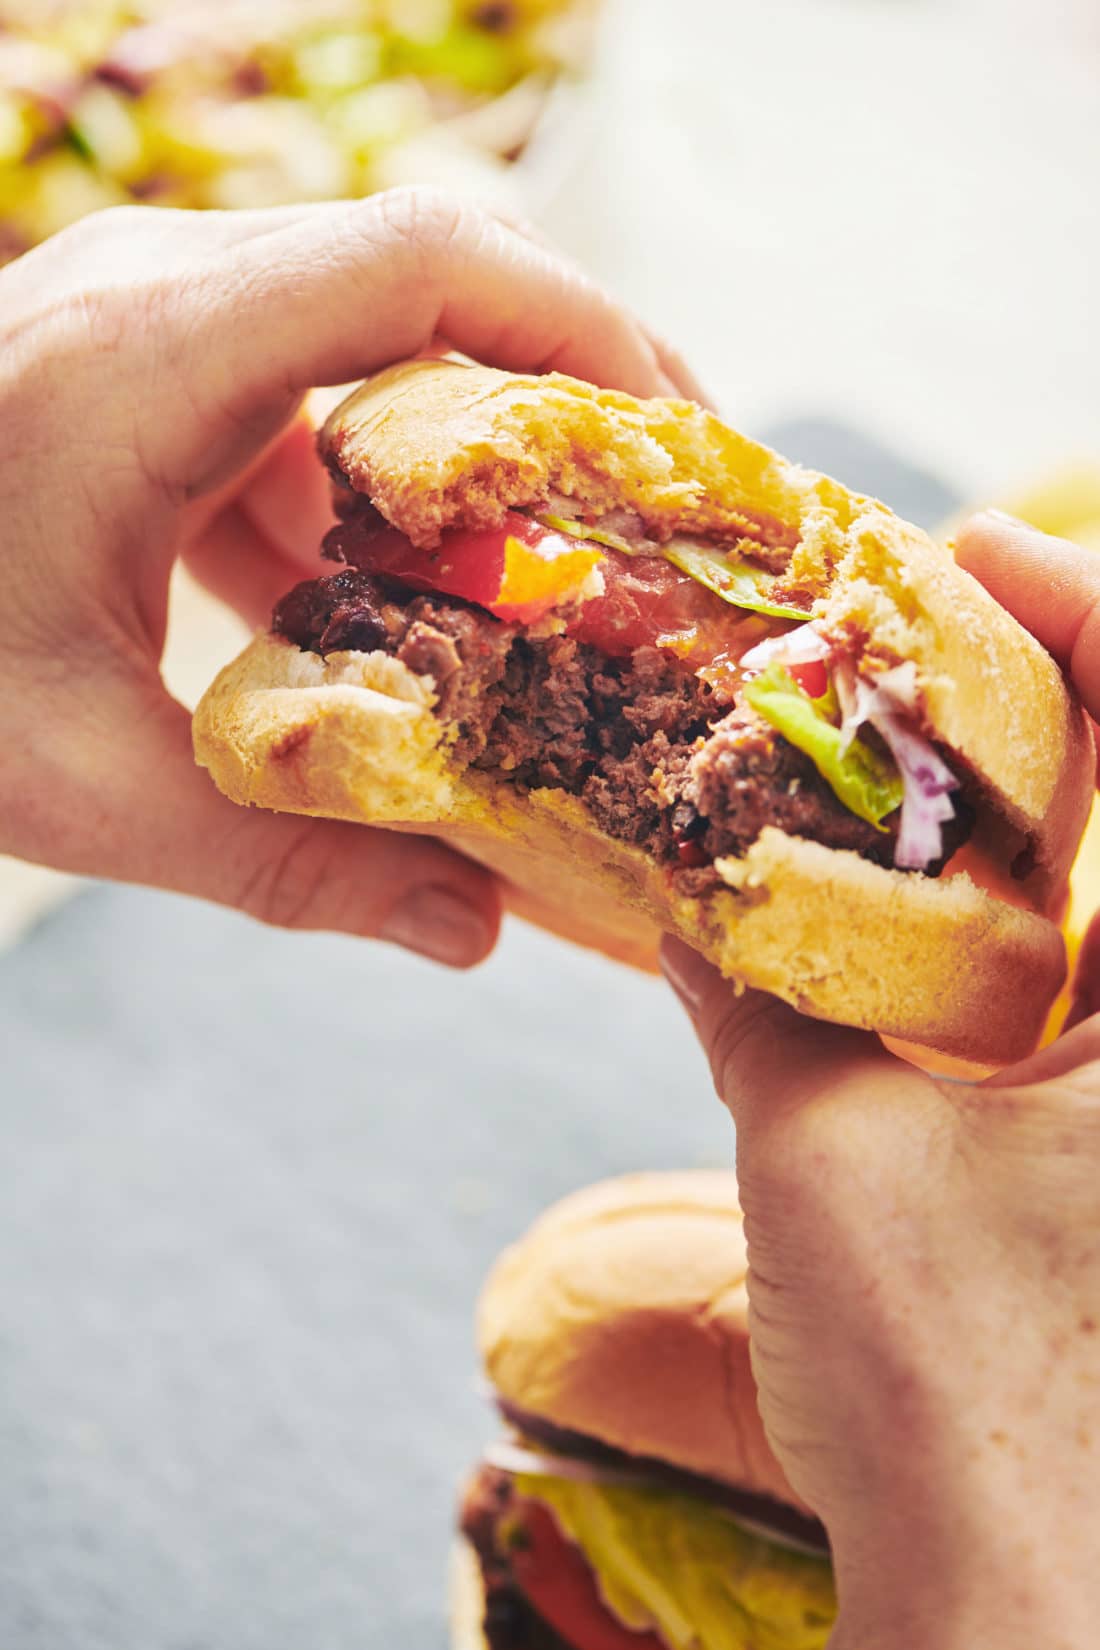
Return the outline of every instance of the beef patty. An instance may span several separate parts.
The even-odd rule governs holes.
[[[273,629],[308,652],[383,649],[435,683],[437,716],[457,732],[452,752],[459,763],[506,778],[521,790],[550,785],[581,798],[598,825],[613,837],[645,850],[672,870],[682,893],[699,894],[718,883],[714,858],[745,853],[766,824],[832,848],[849,849],[881,865],[893,865],[898,821],[894,814],[880,831],[846,809],[809,759],[741,701],[705,683],[655,647],[641,647],[626,659],[613,659],[564,635],[531,635],[454,596],[415,594],[358,569],[349,569],[299,585],[277,605]],[[929,869],[934,875],[969,832],[969,813],[963,807],[945,830],[945,858]]]

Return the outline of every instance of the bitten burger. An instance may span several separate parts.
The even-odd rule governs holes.
[[[214,684],[196,713],[195,752],[222,790],[237,802],[433,832],[497,869],[515,906],[563,933],[637,962],[651,958],[660,929],[676,932],[737,981],[773,992],[810,1014],[895,1035],[974,1062],[1006,1062],[1031,1050],[1064,974],[1064,948],[1054,918],[1093,794],[1092,734],[1052,659],[942,548],[874,502],[786,462],[687,401],[637,399],[559,375],[523,376],[438,359],[401,364],[369,380],[330,416],[319,445],[336,482],[338,519],[323,548],[340,569],[301,584],[277,605],[272,624]]]

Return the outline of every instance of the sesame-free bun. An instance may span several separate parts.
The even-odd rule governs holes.
[[[218,678],[195,713],[195,752],[223,792],[238,802],[433,833],[500,873],[512,908],[560,934],[642,967],[653,966],[659,931],[673,931],[712,959],[730,979],[771,991],[811,1015],[880,1031],[971,1062],[994,1064],[1029,1052],[1064,976],[1063,940],[1052,921],[989,896],[964,874],[935,879],[881,868],[856,855],[766,829],[744,857],[718,862],[726,885],[702,898],[683,896],[646,854],[599,831],[579,800],[552,789],[535,790],[524,799],[483,773],[457,773],[447,759],[425,681],[385,654],[331,654],[326,660],[272,636],[258,638]]]
[[[448,1611],[450,1622],[452,1650],[487,1650],[487,1642],[482,1625],[485,1614],[485,1591],[480,1563],[470,1543],[459,1534],[452,1543],[448,1582]]]
[[[433,546],[446,526],[498,526],[506,509],[535,505],[554,492],[581,497],[597,509],[631,508],[655,533],[735,531],[747,512],[798,528],[800,542],[791,568],[795,581],[819,592],[815,613],[823,628],[867,636],[866,652],[915,663],[928,720],[938,739],[991,787],[1008,819],[1032,842],[1037,860],[1064,884],[1093,794],[1089,734],[1082,712],[1049,656],[942,547],[875,501],[853,493],[829,478],[791,464],[691,402],[661,398],[642,400],[558,374],[533,377],[435,359],[401,364],[368,379],[331,413],[319,440],[327,461],[417,545]]]
[[[429,546],[448,525],[486,526],[553,493],[575,494],[597,509],[630,508],[655,532],[736,531],[739,520],[766,518],[798,532],[791,577],[817,594],[813,614],[826,632],[858,638],[866,654],[914,662],[928,726],[981,801],[980,836],[1003,870],[1020,854],[1034,867],[1023,891],[1033,909],[1017,909],[956,873],[937,879],[879,868],[855,855],[765,829],[743,857],[718,862],[724,885],[702,899],[684,897],[653,859],[601,833],[581,802],[555,789],[535,790],[522,797],[503,779],[460,769],[433,709],[432,683],[380,653],[306,654],[276,636],[259,637],[214,683],[195,714],[195,754],[225,793],[240,803],[430,831],[501,872],[513,907],[556,931],[648,967],[661,929],[679,933],[736,982],[767,989],[811,1015],[873,1029],[980,1064],[1005,1063],[1031,1050],[1064,974],[1063,944],[1052,921],[1092,797],[1093,765],[1089,726],[1050,657],[939,546],[877,504],[781,459],[687,401],[640,400],[557,375],[530,377],[444,361],[420,361],[390,369],[364,384],[329,417],[320,440],[327,461],[411,540]]]
[[[630,1175],[588,1187],[553,1206],[499,1258],[484,1286],[478,1307],[478,1342],[486,1374],[500,1397],[537,1418],[624,1450],[797,1506],[798,1502],[764,1436],[749,1359],[745,1238],[734,1173],[700,1170]]]

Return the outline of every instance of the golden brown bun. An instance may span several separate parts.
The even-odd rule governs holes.
[[[521,803],[507,785],[448,767],[426,682],[384,654],[311,655],[276,637],[259,637],[215,682],[195,713],[195,750],[223,792],[239,803],[429,831],[497,870],[528,900],[526,911],[566,935],[643,966],[651,964],[658,929],[677,932],[737,981],[768,990],[815,1016],[874,1029],[980,1063],[1006,1062],[1030,1051],[1064,973],[1064,944],[1053,923],[989,897],[964,874],[938,880],[882,869],[857,856],[767,829],[744,857],[719,863],[728,886],[702,900],[679,896],[647,855],[598,831],[579,801],[557,791],[534,791]]]
[[[321,450],[332,463],[416,544],[433,545],[447,525],[495,526],[506,508],[538,504],[551,491],[582,497],[595,507],[634,509],[656,533],[727,530],[748,510],[798,529],[795,577],[819,595],[815,613],[825,630],[866,636],[868,652],[915,663],[930,727],[992,793],[1009,824],[1031,843],[1039,868],[1041,898],[1063,887],[1092,801],[1091,737],[1084,716],[1049,656],[939,545],[880,505],[821,475],[794,466],[692,403],[658,398],[646,401],[554,374],[537,378],[441,360],[401,364],[368,380],[331,414],[321,434]]]
[[[480,1565],[473,1548],[463,1536],[457,1535],[452,1545],[449,1570],[448,1599],[452,1650],[487,1650],[487,1642],[482,1625],[485,1613],[485,1594]]]
[[[1064,974],[1063,947],[1053,925],[983,894],[959,874],[933,882],[766,829],[744,858],[721,864],[727,887],[701,901],[680,897],[654,863],[598,832],[582,805],[560,792],[534,792],[521,804],[506,782],[449,768],[429,684],[380,654],[307,655],[275,638],[260,638],[218,678],[195,715],[195,752],[223,791],[239,803],[433,831],[504,874],[512,907],[556,931],[643,966],[652,966],[658,930],[676,931],[738,982],[770,990],[810,1014],[877,1030],[976,1063],[1004,1063],[1031,1050]],[[1026,891],[1049,914],[1065,882],[1092,793],[1091,734],[1052,660],[942,549],[879,505],[786,462],[688,402],[637,399],[562,377],[524,377],[441,360],[390,368],[361,387],[328,418],[320,442],[327,457],[409,537],[430,544],[449,523],[490,524],[507,508],[574,491],[596,506],[634,508],[654,531],[733,529],[745,512],[797,529],[793,576],[819,594],[814,611],[827,631],[856,634],[884,658],[914,660],[929,721],[992,805],[982,830],[1004,865],[1026,842],[1037,864]]]
[[[624,1449],[800,1506],[764,1436],[749,1359],[745,1242],[735,1176],[723,1170],[636,1174],[601,1183],[566,1198],[543,1215],[497,1262],[481,1292],[477,1336],[487,1375],[499,1395],[542,1419]]]

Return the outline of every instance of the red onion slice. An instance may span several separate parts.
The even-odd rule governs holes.
[[[762,670],[775,660],[799,664],[828,660],[831,650],[830,646],[810,622],[782,635],[766,639],[748,650],[740,660],[741,668],[754,672]]]
[[[656,1487],[654,1478],[642,1469],[634,1469],[620,1464],[609,1465],[568,1456],[545,1453],[509,1440],[496,1440],[485,1449],[484,1458],[489,1465],[509,1473],[555,1478],[600,1486]]]
[[[941,857],[943,849],[941,826],[955,816],[950,794],[960,783],[926,737],[916,730],[913,720],[917,712],[916,667],[911,661],[886,671],[872,681],[857,676],[850,660],[839,661],[833,676],[842,715],[841,729],[849,742],[864,723],[869,723],[888,746],[901,773],[904,792],[894,863],[898,869],[926,870],[928,865]]]

